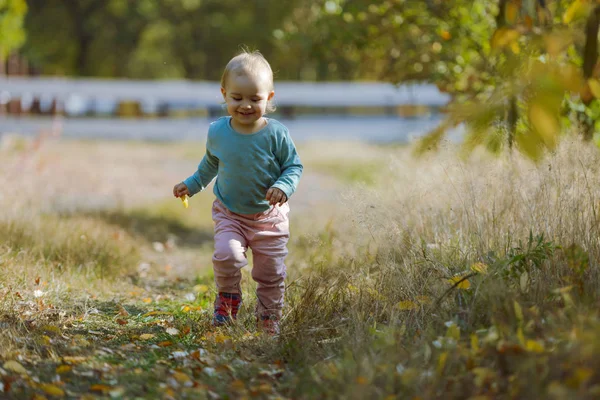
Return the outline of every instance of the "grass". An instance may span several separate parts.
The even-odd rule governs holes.
[[[596,148],[569,139],[537,167],[516,155],[493,159],[481,153],[462,161],[451,148],[419,160],[411,159],[410,149],[344,144],[324,156],[321,145],[304,144],[300,150],[308,171],[340,170],[329,175],[341,180],[335,214],[320,206],[294,215],[282,335],[275,340],[258,334],[253,316],[254,284],[245,270],[243,282],[245,300],[237,325],[216,331],[209,326],[214,290],[210,270],[211,237],[210,195],[194,198],[188,211],[167,196],[170,189],[195,163],[183,147],[136,144],[122,149],[114,143],[53,142],[34,153],[27,149],[0,153],[2,168],[22,168],[23,179],[3,177],[0,261],[3,272],[0,284],[0,374],[3,391],[15,397],[30,397],[201,398],[446,398],[595,398],[600,394],[598,290],[598,224],[600,157]],[[70,173],[94,176],[103,165],[118,165],[120,173],[97,178],[95,185],[84,183],[87,195],[98,199],[92,206],[60,179]],[[168,165],[147,186],[148,198],[131,200],[131,183],[155,170],[155,165]],[[356,155],[351,164],[360,171],[378,168],[375,181],[343,179],[350,153]],[[63,171],[49,180],[39,160]],[[96,163],[92,156],[100,147],[107,156],[105,164]],[[76,160],[51,158],[61,149]]]

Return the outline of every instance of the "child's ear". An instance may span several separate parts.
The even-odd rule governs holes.
[[[268,95],[268,99],[266,100],[270,101],[274,96],[275,92],[273,91],[271,91]]]
[[[221,92],[223,96],[224,99],[226,99],[226,92],[225,88],[221,87]]]

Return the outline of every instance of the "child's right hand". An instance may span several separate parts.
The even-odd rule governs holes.
[[[185,195],[189,195],[190,194],[186,185],[182,182],[177,184],[176,184],[173,189],[173,192],[174,196],[178,198]]]

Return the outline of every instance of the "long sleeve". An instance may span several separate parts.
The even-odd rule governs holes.
[[[286,132],[280,145],[276,156],[281,166],[281,174],[273,186],[282,190],[289,199],[296,190],[298,184],[303,170],[303,166],[297,153],[294,143],[288,133]]]
[[[182,182],[186,185],[191,196],[205,189],[215,177],[218,171],[219,159],[211,153],[209,144],[207,141],[207,147],[205,155],[198,166],[198,169],[189,177]]]

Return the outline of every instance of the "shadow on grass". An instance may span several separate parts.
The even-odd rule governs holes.
[[[192,226],[175,217],[168,215],[156,215],[143,211],[136,211],[127,212],[123,211],[98,211],[79,214],[88,217],[100,219],[112,225],[118,226],[126,231],[131,235],[149,242],[166,242],[169,238],[175,237],[178,246],[187,247],[197,247],[213,241],[213,233],[212,226],[208,229],[204,227]]]

